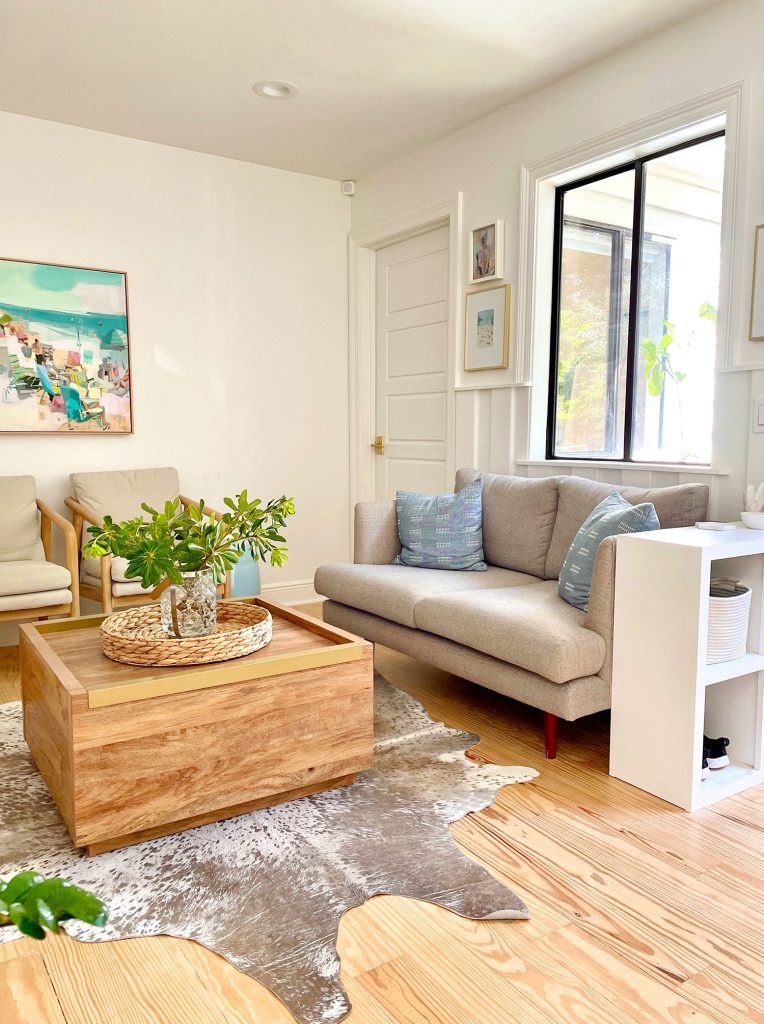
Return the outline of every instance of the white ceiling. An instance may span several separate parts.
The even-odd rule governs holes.
[[[218,0],[0,0],[0,36],[3,50],[0,109],[162,143],[335,178],[353,178],[464,125],[540,85],[717,2],[709,0],[511,0]],[[251,92],[255,80],[285,79],[298,85],[300,95],[288,101],[264,101]]]

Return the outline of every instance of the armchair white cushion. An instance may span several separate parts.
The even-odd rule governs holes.
[[[0,597],[12,595],[26,595],[46,591],[59,590],[70,587],[71,575],[68,569],[55,563],[33,559],[8,561],[0,563]]]
[[[141,504],[146,503],[156,508],[162,508],[166,501],[179,497],[180,489],[178,473],[174,467],[75,473],[70,476],[75,499],[99,520],[108,515],[116,522],[144,515]],[[112,590],[115,596],[137,595],[143,591],[140,581],[128,580],[125,575],[127,560],[114,556],[111,566]],[[100,559],[82,559],[82,581],[95,585],[100,585]],[[89,539],[86,522],[83,534],[83,542]]]
[[[70,605],[72,601],[71,584],[71,575],[68,569],[54,563],[36,559],[0,561],[0,611],[6,611],[48,607],[65,604]]]
[[[0,476],[0,562],[30,560],[44,561],[45,556],[40,534],[39,512],[36,503],[36,484],[33,476]]]
[[[117,522],[143,515],[142,502],[161,508],[167,500],[173,500],[179,496],[180,488],[178,473],[174,467],[73,473],[70,477],[76,500],[101,519],[108,514]]]
[[[57,513],[36,498],[36,485],[33,476],[0,476],[0,618],[25,618],[11,613],[29,613],[39,609],[52,609],[54,614],[71,613],[78,614],[77,585],[72,573],[76,573],[76,539],[72,527]],[[46,553],[50,547],[51,528],[54,523],[63,530],[68,568],[47,560]]]

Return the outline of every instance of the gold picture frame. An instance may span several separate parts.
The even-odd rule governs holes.
[[[511,287],[507,284],[467,292],[465,296],[464,351],[464,372],[474,372],[507,368],[509,364],[509,334]],[[499,330],[499,320],[503,321]]]

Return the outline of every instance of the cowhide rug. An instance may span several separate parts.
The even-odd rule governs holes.
[[[476,764],[463,754],[479,737],[433,722],[419,703],[377,675],[375,689],[375,764],[351,785],[89,859],[75,850],[22,739],[20,704],[0,705],[0,875],[34,867],[46,875],[60,875],[97,893],[111,909],[110,923],[103,931],[69,921],[67,932],[85,942],[162,934],[195,939],[271,989],[302,1024],[339,1021],[351,1010],[340,978],[336,941],[341,914],[378,894],[391,893],[436,903],[469,919],[528,918],[524,902],[456,848],[448,824],[491,803],[500,787],[537,776],[533,769]],[[0,942],[19,937],[15,927],[0,928]]]

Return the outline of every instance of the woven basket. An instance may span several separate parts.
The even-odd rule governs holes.
[[[267,645],[272,637],[272,618],[267,610],[259,606],[235,602],[218,604],[216,627],[210,635],[198,637],[174,638],[163,631],[160,620],[160,609],[156,605],[140,607],[116,613],[105,619],[100,628],[104,654],[114,661],[141,666],[170,666],[195,665],[227,660],[249,654]]]
[[[734,589],[727,593],[715,585],[718,581],[712,580],[709,602],[707,664],[713,664],[741,658],[746,652],[749,613],[751,601],[751,589],[737,582]]]

